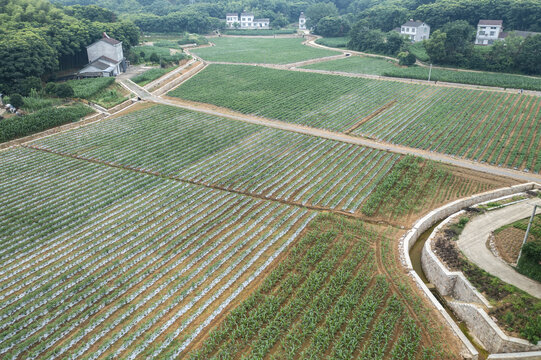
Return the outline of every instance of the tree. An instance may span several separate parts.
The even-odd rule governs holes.
[[[319,35],[327,37],[332,37],[345,36],[349,32],[350,28],[349,24],[346,21],[339,17],[334,17],[326,16],[321,19],[314,28],[314,32]]]
[[[316,3],[309,6],[306,10],[307,24],[307,28],[311,28],[316,26],[321,19],[325,17],[334,17],[338,16],[338,9],[334,3],[324,3]]]
[[[154,52],[150,55],[149,60],[153,63],[159,63],[160,59],[158,55]]]
[[[447,35],[440,30],[436,30],[430,37],[427,41],[426,39],[424,45],[427,53],[430,58],[430,61],[434,63],[443,63],[447,57],[445,44],[446,44]]]
[[[397,56],[399,60],[399,64],[405,66],[409,66],[413,65],[416,61],[416,57],[412,53],[406,52],[399,52]]]
[[[534,36],[529,36],[523,41],[522,46],[520,52],[517,57],[517,64],[520,70],[526,73],[531,74],[541,74],[541,61],[538,60],[541,59],[541,35],[536,35]]]
[[[450,64],[463,66],[468,64],[468,60],[473,51],[473,44],[476,31],[474,27],[462,20],[457,20],[444,25],[442,30],[446,35],[445,45],[446,57],[445,62]]]
[[[38,77],[34,76],[30,76],[18,82],[17,91],[24,96],[29,96],[32,90],[33,89],[38,91],[42,89],[42,85],[41,81]]]
[[[15,94],[10,95],[10,104],[16,108],[21,108],[23,105],[24,107],[24,101],[23,97],[19,94],[17,93],[13,93]]]
[[[400,49],[404,46],[405,46],[405,41],[406,41],[398,32],[394,31],[391,31],[386,34],[385,51],[385,53],[389,55],[393,55],[393,56],[399,53]]]
[[[2,66],[0,66],[0,83],[15,85],[21,79],[31,76],[36,76],[40,77],[56,69],[58,65],[58,61],[57,54],[42,37],[29,30],[23,30],[0,37],[0,59],[2,59]]]
[[[74,91],[72,87],[66,83],[61,83],[56,86],[56,95],[61,98],[69,98],[74,96]]]

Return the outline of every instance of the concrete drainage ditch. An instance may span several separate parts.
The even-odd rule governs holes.
[[[487,359],[541,359],[541,343],[534,345],[524,340],[506,336],[482,308],[488,305],[488,301],[471,286],[462,273],[448,271],[432,252],[430,245],[430,238],[435,230],[442,227],[449,217],[465,208],[484,202],[530,190],[541,188],[541,184],[527,183],[499,189],[455,201],[431,212],[419,220],[400,241],[400,249],[401,259],[409,274],[446,320],[463,345],[462,357],[472,359],[478,359],[483,358],[485,354],[477,349],[463,332],[457,324],[451,313],[447,311],[440,301],[453,310],[458,317],[467,324],[474,338],[478,340],[485,345],[490,353]],[[437,290],[436,295],[441,294],[438,299],[421,277],[425,275]],[[417,256],[421,247],[421,262],[424,269],[419,269]],[[411,249],[416,263],[414,268],[410,254]],[[426,244],[419,243],[414,250],[414,245],[425,238]],[[450,301],[445,300],[444,296],[451,296]]]

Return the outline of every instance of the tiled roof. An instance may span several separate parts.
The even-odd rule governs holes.
[[[496,25],[503,26],[503,20],[479,20],[478,26],[479,25]]]
[[[420,21],[409,21],[405,23],[401,26],[418,27],[420,26],[424,23]]]

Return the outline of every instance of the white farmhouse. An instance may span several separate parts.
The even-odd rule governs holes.
[[[240,24],[238,14],[234,13],[227,13],[226,16],[226,26],[229,28],[234,28],[236,23],[240,28]]]
[[[237,27],[241,29],[270,29],[270,19],[268,18],[255,19],[253,13],[245,13],[239,15],[234,13],[226,13],[226,24],[228,28],[233,28]]]
[[[306,30],[306,18],[303,12],[302,11],[299,17],[299,30]]]
[[[115,76],[122,72],[125,72],[127,67],[127,63],[123,53],[122,42],[111,38],[104,32],[101,39],[92,44],[87,47],[87,51],[89,62],[90,63],[77,73],[82,77],[104,77]]]
[[[500,38],[501,33],[503,29],[503,20],[479,20],[476,36],[475,44],[480,45],[490,45]]]
[[[429,39],[430,31],[430,26],[424,22],[418,21],[414,21],[412,19],[400,26],[400,34],[406,36],[413,42],[417,42]]]

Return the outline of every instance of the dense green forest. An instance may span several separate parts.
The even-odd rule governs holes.
[[[72,68],[87,62],[85,47],[100,37],[103,31],[122,41],[128,55],[130,47],[138,44],[140,32],[185,32],[205,34],[225,26],[224,18],[227,12],[251,11],[258,17],[268,17],[274,29],[290,26],[296,22],[301,11],[306,13],[309,27],[316,33],[327,37],[349,36],[348,47],[355,50],[398,56],[406,64],[411,63],[410,45],[393,30],[409,18],[420,19],[431,25],[431,39],[423,45],[432,63],[485,70],[541,74],[541,35],[524,38],[510,36],[506,41],[484,48],[472,46],[478,19],[503,19],[505,30],[541,31],[541,0],[335,0],[331,1],[303,0],[223,0],[199,2],[192,0],[58,0],[53,4],[46,0],[0,0],[0,92],[28,92],[30,77],[37,77],[45,80],[56,70]]]
[[[120,21],[112,11],[93,6],[74,6],[59,8],[44,0],[0,0],[0,58],[2,59],[0,67],[0,92],[11,92],[28,93],[27,89],[36,77],[41,78],[47,77],[54,71],[79,65],[87,62],[85,47],[101,37],[102,32],[106,32],[111,36],[121,41],[127,50],[132,46],[138,44],[140,31],[132,22],[124,20]]]

